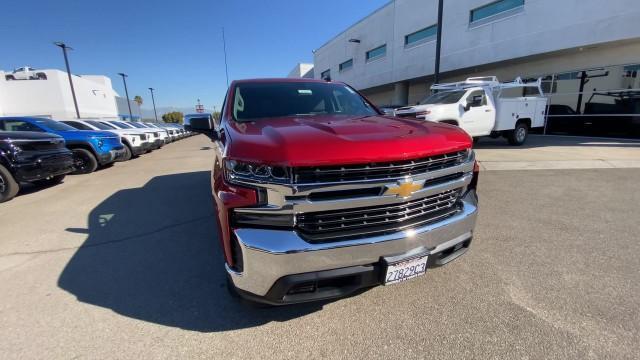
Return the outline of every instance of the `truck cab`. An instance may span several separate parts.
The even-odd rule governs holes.
[[[529,132],[533,128],[539,128],[544,126],[547,100],[542,91],[540,78],[536,83],[525,83],[519,78],[509,83],[500,83],[496,77],[483,77],[481,78],[470,78],[463,82],[446,84],[437,84],[432,86],[432,90],[437,91],[414,106],[400,108],[395,111],[396,116],[405,118],[410,117],[459,126],[475,139],[485,136],[497,137],[502,136],[508,139],[509,143],[513,145],[524,145]],[[536,90],[537,95],[523,95],[523,89],[532,88]]]
[[[74,160],[75,174],[85,174],[93,172],[100,166],[104,166],[113,163],[124,155],[124,147],[118,135],[104,131],[82,131],[74,128],[61,122],[46,118],[28,117],[0,117],[0,131],[30,131],[55,134],[64,138],[67,147],[73,152]]]

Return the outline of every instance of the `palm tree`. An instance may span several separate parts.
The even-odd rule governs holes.
[[[141,96],[137,95],[136,95],[133,100],[135,102],[140,106],[143,104],[143,98]]]

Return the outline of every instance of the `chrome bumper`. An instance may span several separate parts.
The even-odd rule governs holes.
[[[435,254],[468,240],[472,237],[477,215],[477,199],[474,191],[470,191],[462,200],[463,206],[461,211],[455,215],[444,220],[410,230],[390,234],[352,240],[317,244],[307,242],[294,231],[243,228],[234,230],[235,235],[242,250],[243,268],[241,274],[226,267],[232,281],[237,288],[259,296],[264,296],[278,279],[288,275],[378,263],[382,257],[427,252]]]

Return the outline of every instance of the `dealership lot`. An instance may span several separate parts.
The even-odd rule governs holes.
[[[445,267],[428,271],[426,276],[399,285],[375,288],[353,297],[332,302],[267,309],[250,308],[229,297],[224,286],[223,260],[217,243],[209,183],[212,144],[203,135],[165,146],[165,150],[88,175],[68,177],[63,184],[43,191],[33,188],[0,207],[0,339],[0,358],[137,358],[427,358],[635,358],[640,351],[640,308],[638,214],[640,169],[632,166],[640,157],[640,146],[632,142],[581,139],[533,138],[525,149],[510,148],[501,140],[481,140],[477,155],[484,168],[480,180],[481,212],[471,252]],[[540,169],[534,170],[493,171],[503,169]]]

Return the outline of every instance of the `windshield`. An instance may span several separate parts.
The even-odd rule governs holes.
[[[432,95],[424,99],[420,103],[420,105],[433,104],[453,104],[458,102],[462,97],[465,93],[465,91],[452,91],[448,92],[440,92]]]
[[[44,119],[41,118],[34,120],[36,124],[41,125],[55,131],[74,131],[78,129],[58,121],[48,119]]]
[[[111,123],[118,127],[122,129],[128,129],[135,128],[131,126],[122,122],[116,121],[112,121]]]
[[[133,123],[129,123],[127,124],[136,128],[146,128],[146,127],[139,123],[131,122]]]
[[[236,121],[245,122],[268,118],[292,116],[300,116],[311,117],[321,115],[331,115],[360,116],[377,115],[377,113],[360,95],[350,88],[344,85],[319,82],[271,82],[267,83],[241,83],[236,86],[233,103],[233,117]]]
[[[85,120],[85,122],[101,130],[110,130],[117,129],[114,127],[98,121],[90,120]]]

